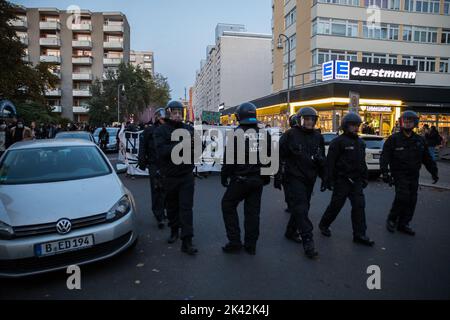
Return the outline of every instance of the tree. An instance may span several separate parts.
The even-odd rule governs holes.
[[[42,121],[50,119],[54,121],[60,120],[59,116],[53,114],[51,109],[47,104],[45,97],[45,90],[48,88],[54,88],[59,79],[48,70],[52,65],[45,63],[41,63],[34,67],[23,60],[25,47],[20,41],[14,29],[10,26],[9,21],[17,19],[15,12],[16,6],[4,0],[0,0],[0,73],[0,99],[4,98],[12,101],[17,107],[18,115],[28,121]]]
[[[154,77],[146,70],[127,64],[122,63],[118,68],[117,72],[108,71],[103,82],[96,81],[93,86],[92,91],[92,97],[89,103],[89,114],[91,123],[97,125],[117,121],[117,99],[120,98],[120,118],[123,119],[141,113],[151,104],[165,105],[170,97],[170,89],[166,78],[158,74]],[[125,91],[119,90],[123,84]]]

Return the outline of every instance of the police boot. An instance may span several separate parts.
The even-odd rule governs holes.
[[[354,236],[353,241],[360,244],[371,247],[376,243],[373,241],[368,237],[364,235],[362,236]]]
[[[315,249],[314,242],[312,238],[307,238],[309,239],[303,239],[303,243],[305,254],[308,258],[313,259],[318,256],[318,252]]]
[[[188,254],[189,255],[194,255],[198,253],[198,250],[193,246],[192,241],[192,237],[186,237],[185,239],[184,237],[182,244],[181,251]]]
[[[404,225],[406,226],[398,226],[398,229],[397,230],[402,233],[412,236],[415,236],[415,231],[408,225]]]
[[[222,247],[223,252],[226,253],[230,254],[234,253],[238,253],[240,252],[242,248],[242,244],[240,243],[231,243],[231,242]]]
[[[302,240],[298,231],[295,231],[287,230],[285,234],[285,238],[296,243],[302,243]]]
[[[330,227],[327,227],[321,224],[319,224],[319,229],[322,234],[323,235],[327,237],[331,237],[332,234],[330,229],[328,228]]]
[[[252,245],[246,244],[244,247],[245,251],[250,255],[256,255],[256,245]]]
[[[175,243],[179,238],[179,228],[172,228],[171,230],[171,234],[168,240],[168,243],[171,244]]]
[[[389,219],[388,219],[386,223],[386,227],[389,232],[394,233],[397,225],[396,221]]]

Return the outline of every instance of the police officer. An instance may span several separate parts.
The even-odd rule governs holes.
[[[343,118],[342,123],[343,134],[333,140],[330,145],[327,158],[327,188],[333,191],[331,201],[322,218],[319,225],[319,229],[324,236],[331,237],[330,225],[334,222],[345,203],[346,199],[349,198],[352,206],[351,216],[353,231],[353,238],[354,242],[368,246],[373,246],[375,242],[366,236],[365,199],[363,191],[368,185],[368,171],[365,158],[365,151],[366,147],[365,143],[358,135],[359,127],[361,126],[362,120],[358,114],[350,112]],[[325,191],[324,187],[321,191]]]
[[[144,170],[149,169],[152,205],[152,210],[158,224],[159,229],[164,229],[165,212],[164,193],[160,169],[160,165],[157,160],[154,137],[154,132],[160,125],[164,124],[165,112],[164,108],[158,108],[154,114],[154,124],[147,127],[142,134],[142,144],[139,150],[139,169]]]
[[[180,142],[172,141],[172,133],[178,129],[185,129],[193,137],[193,128],[183,123],[184,111],[184,107],[182,103],[178,101],[170,101],[165,108],[166,118],[165,123],[156,128],[154,133],[155,145],[166,197],[166,208],[171,234],[168,240],[169,243],[175,243],[180,236],[182,240],[182,252],[192,255],[196,255],[197,249],[192,245],[193,231],[193,206],[194,190],[195,186],[193,172],[194,165],[193,160],[188,163],[175,164],[171,156],[173,148]]]
[[[237,146],[239,142],[236,137],[235,140],[233,153],[234,163],[227,163],[227,150],[225,147],[224,158],[224,164],[221,171],[221,181],[223,186],[227,189],[222,199],[222,209],[224,222],[229,243],[222,248],[225,253],[236,253],[242,250],[242,246],[237,207],[240,202],[244,201],[244,217],[245,237],[244,248],[247,253],[251,255],[255,255],[257,242],[259,235],[260,216],[261,198],[264,185],[270,183],[270,176],[261,176],[261,163],[258,154],[256,164],[251,162],[252,157],[251,153],[258,153],[259,148],[261,143],[261,139],[265,138],[270,147],[270,135],[261,135],[258,126],[258,122],[256,116],[256,107],[251,103],[244,103],[237,108],[236,116],[239,122],[239,125],[236,131],[242,130],[245,135],[245,155],[238,155]],[[237,158],[245,156],[245,160],[243,164],[237,164]]]
[[[419,118],[415,112],[411,111],[405,111],[399,120],[400,132],[394,134],[389,137],[384,145],[381,157],[380,163],[383,181],[395,186],[395,197],[392,208],[387,220],[387,229],[391,232],[395,232],[395,229],[403,233],[414,236],[415,232],[409,225],[413,217],[417,201],[417,197],[419,173],[423,163],[432,176],[433,183],[437,183],[438,179],[438,169],[436,164],[429,153],[424,138],[412,131],[418,126]]]
[[[308,107],[301,109],[296,116],[297,124],[285,132],[280,139],[280,154],[281,162],[285,164],[285,177],[288,188],[289,198],[289,207],[291,211],[291,216],[286,229],[285,236],[288,239],[298,243],[303,242],[304,250],[307,257],[313,259],[319,254],[315,249],[313,238],[313,225],[308,216],[310,205],[310,201],[317,176],[324,178],[325,153],[324,140],[322,136],[315,128],[318,118],[317,111],[313,108]],[[281,190],[281,177],[280,172],[275,176],[274,187]]]
[[[290,195],[289,193],[287,180],[285,168],[285,163],[281,161],[280,166],[280,170],[282,181],[281,181],[284,193],[285,199],[286,205],[287,203],[287,208],[284,210],[289,213],[291,212],[289,205],[289,199]],[[289,127],[292,128],[297,125],[297,114],[296,114],[289,116]]]

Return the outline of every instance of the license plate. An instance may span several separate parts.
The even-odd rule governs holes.
[[[37,257],[41,257],[59,254],[70,251],[74,251],[91,247],[94,245],[94,235],[88,235],[79,237],[60,240],[52,242],[44,243],[35,245],[35,253]]]
[[[380,159],[381,155],[379,154],[373,154],[373,158],[376,159]]]

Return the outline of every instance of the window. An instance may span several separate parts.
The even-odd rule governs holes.
[[[432,13],[439,14],[440,1],[438,0],[405,0],[405,4],[404,6],[406,11],[416,12],[427,13]]]
[[[325,18],[318,18],[314,20],[312,25],[313,31],[313,36],[317,34],[334,35],[341,36],[354,37],[358,37],[358,25],[357,21]]]
[[[312,60],[313,66],[316,65],[320,65],[326,61],[335,60],[353,61],[357,61],[357,54],[356,52],[348,51],[330,50],[322,49],[317,49],[313,51],[312,52]]]
[[[293,8],[285,17],[285,29],[286,29],[296,22],[296,8]]]
[[[443,29],[442,32],[441,39],[441,43],[444,44],[450,44],[450,29]]]
[[[400,8],[400,0],[365,0],[365,6],[367,7],[372,6],[376,6],[382,9],[397,10],[401,9]]]
[[[450,0],[444,0],[444,14],[446,15],[450,15]]]
[[[358,6],[359,6],[359,0],[315,0],[314,4],[318,2],[321,3],[337,4],[341,5]]]
[[[441,58],[440,61],[439,72],[441,72],[448,73],[449,71],[449,58]]]
[[[406,41],[410,41],[426,43],[437,43],[437,29],[435,28],[428,27],[408,26],[404,26],[403,31],[403,40]]]
[[[394,24],[387,24],[383,23],[379,25],[369,25],[365,22],[364,21],[363,28],[363,34],[364,38],[384,40],[398,40],[399,34],[399,26]]]
[[[403,56],[402,60],[402,64],[407,65],[412,65],[417,66],[417,70],[419,71],[426,72],[435,72],[435,58],[433,57],[429,57],[409,56]]]
[[[295,49],[296,47],[296,34],[293,35],[289,37],[290,47],[291,51]],[[284,49],[284,54],[287,54],[288,52],[288,47],[287,40],[285,40]]]
[[[397,64],[397,55],[387,54],[371,53],[363,52],[362,62],[370,63],[389,64]]]
[[[296,73],[296,62],[295,60],[290,62],[290,69],[291,83],[291,87],[294,77]],[[287,79],[288,77],[288,66],[287,62],[284,66],[284,79]]]

